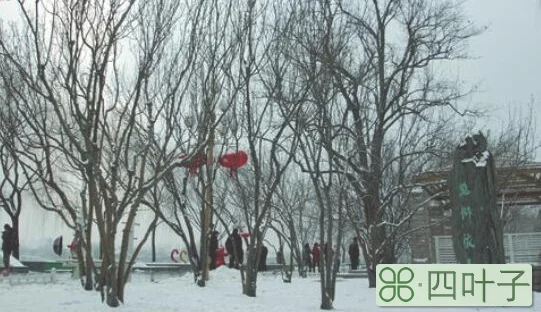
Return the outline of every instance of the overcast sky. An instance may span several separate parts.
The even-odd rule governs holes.
[[[536,103],[534,115],[536,126],[536,141],[541,143],[541,0],[465,0],[465,13],[479,26],[489,27],[483,34],[471,40],[470,51],[477,59],[459,64],[453,69],[460,79],[471,85],[478,84],[480,88],[478,92],[468,99],[467,106],[478,105],[490,108],[495,117],[488,124],[482,123],[478,127],[485,131],[498,132],[498,126],[508,118],[510,109],[525,111],[527,105],[534,97]],[[0,19],[13,18],[17,3],[13,1],[0,1]],[[541,150],[537,154],[537,160],[541,162]]]
[[[507,119],[509,109],[523,110],[533,96],[535,100],[536,141],[541,142],[541,0],[468,0],[465,5],[465,11],[477,25],[482,26],[487,25],[488,29],[481,35],[471,41],[471,52],[479,58],[474,61],[470,61],[459,67],[459,74],[461,78],[473,83],[479,82],[481,89],[471,99],[473,104],[490,105],[494,107],[495,121],[488,124],[497,132],[498,123]],[[537,152],[537,160],[541,162],[541,151]]]

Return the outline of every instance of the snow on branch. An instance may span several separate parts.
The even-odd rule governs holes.
[[[490,155],[491,154],[487,151],[485,151],[480,154],[481,155],[475,155],[469,158],[467,158],[460,161],[463,163],[473,162],[474,163],[476,167],[486,167],[488,159],[489,159]]]

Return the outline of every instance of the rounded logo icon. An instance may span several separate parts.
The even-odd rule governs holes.
[[[393,300],[398,296],[399,299],[404,302],[408,302],[412,299],[414,295],[414,291],[411,287],[407,285],[412,281],[414,277],[414,273],[410,268],[406,267],[400,269],[397,274],[391,267],[386,267],[380,271],[379,276],[380,281],[386,285],[381,288],[379,294],[380,298],[385,302],[389,302]],[[384,272],[390,272],[390,278],[386,279],[383,277]],[[387,289],[391,290],[391,294],[386,296],[383,291]],[[408,297],[404,296],[404,291],[410,296]]]

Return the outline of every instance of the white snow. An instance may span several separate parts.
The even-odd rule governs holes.
[[[428,262],[428,258],[413,258],[413,263],[426,263]]]
[[[10,265],[11,267],[24,268],[25,266],[15,258],[14,259],[13,255],[10,255]],[[1,262],[2,258],[1,256],[0,258],[0,269],[3,269],[4,267],[3,262]]]
[[[242,295],[239,271],[222,267],[211,273],[211,279],[205,288],[194,285],[192,275],[176,276],[154,275],[156,282],[151,282],[148,274],[136,273],[126,287],[126,302],[120,307],[114,310],[101,302],[98,291],[83,291],[78,280],[69,279],[70,274],[56,274],[54,283],[46,284],[31,283],[10,285],[9,277],[0,277],[0,311],[17,312],[21,311],[52,312],[79,312],[120,311],[124,312],[183,311],[223,311],[256,312],[320,311],[320,287],[317,274],[302,279],[295,276],[290,284],[282,282],[281,275],[267,272],[258,277],[257,297],[251,298]],[[541,311],[541,293],[534,293],[534,303],[532,307],[518,308],[436,308],[381,308],[376,305],[376,289],[369,289],[365,277],[354,279],[338,279],[333,311],[348,312],[405,311],[468,312]],[[36,275],[48,275],[39,273],[28,273],[29,276]]]
[[[488,159],[489,159],[490,155],[488,151],[484,151],[478,156],[474,156],[470,158],[463,159],[461,162],[463,163],[472,162],[477,166],[475,167],[486,167]]]
[[[10,266],[13,267],[25,267],[24,265],[11,255],[10,258]]]
[[[422,194],[424,191],[425,190],[421,187],[419,186],[415,186],[417,187],[412,188],[411,193],[414,195],[422,195]]]

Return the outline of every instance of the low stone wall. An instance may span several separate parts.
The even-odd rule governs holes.
[[[540,292],[541,292],[541,264],[535,264],[537,265],[532,265],[532,285],[533,291]]]

